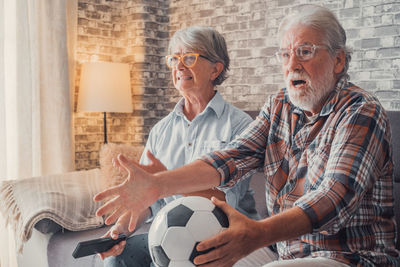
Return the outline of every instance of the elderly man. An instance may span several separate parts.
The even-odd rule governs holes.
[[[139,209],[143,210],[158,198],[178,193],[192,192],[218,186],[231,186],[236,182],[249,176],[253,170],[262,167],[266,176],[267,206],[270,216],[258,222],[245,217],[220,200],[213,199],[214,203],[225,211],[230,221],[229,229],[198,245],[199,250],[216,249],[195,258],[195,264],[206,266],[285,266],[399,266],[399,255],[395,247],[395,226],[393,206],[392,155],[390,130],[387,116],[379,101],[366,91],[348,82],[347,71],[351,57],[347,48],[345,31],[331,12],[325,8],[309,5],[286,17],[280,27],[280,48],[277,56],[282,65],[286,87],[270,98],[262,109],[257,118],[240,136],[230,143],[229,148],[208,154],[201,159],[177,169],[152,175],[145,172],[136,163],[127,161],[121,154],[118,158],[119,162],[131,175],[124,184],[98,194],[95,199],[100,200],[110,196],[116,197],[98,210],[98,216],[115,211],[107,220],[114,221],[119,217],[130,217],[130,229],[134,227]],[[276,257],[266,246],[277,243]]]

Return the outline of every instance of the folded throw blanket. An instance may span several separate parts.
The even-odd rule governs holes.
[[[7,181],[0,183],[0,211],[4,216],[6,224],[10,224],[15,231],[16,247],[19,253],[22,253],[24,243],[31,237],[33,226],[39,221],[45,218],[50,219],[57,223],[64,228],[73,231],[85,230],[99,227],[104,224],[103,218],[95,215],[96,210],[100,207],[100,203],[96,203],[92,199],[94,195],[102,190],[100,169],[93,169],[86,171],[79,171],[62,174]]]

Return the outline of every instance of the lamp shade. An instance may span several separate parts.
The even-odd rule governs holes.
[[[78,111],[99,112],[132,112],[133,109],[130,85],[130,74],[129,65],[122,63],[100,62],[88,62],[82,64],[80,84],[77,108]]]

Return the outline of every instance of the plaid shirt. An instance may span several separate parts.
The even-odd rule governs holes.
[[[216,168],[221,175],[221,186],[231,186],[236,182],[245,178],[256,169],[262,168],[266,177],[266,201],[269,214],[274,215],[296,206],[300,207],[308,216],[312,225],[312,233],[303,235],[295,239],[277,243],[277,249],[281,259],[320,256],[330,258],[354,266],[399,266],[399,255],[395,247],[395,226],[393,200],[393,169],[390,126],[384,110],[377,99],[358,87],[344,81],[340,81],[330,95],[318,116],[313,121],[308,121],[303,111],[290,103],[286,89],[281,90],[267,101],[256,119],[238,138],[231,142],[228,149],[207,154],[201,158]]]

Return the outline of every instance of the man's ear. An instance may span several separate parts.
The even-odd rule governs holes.
[[[213,81],[219,76],[222,71],[224,67],[223,63],[219,62],[216,62],[213,67],[213,70],[210,76],[211,80]]]
[[[346,58],[345,53],[342,49],[335,57],[335,60],[334,73],[337,74],[341,73],[343,71],[345,64],[345,60]]]

